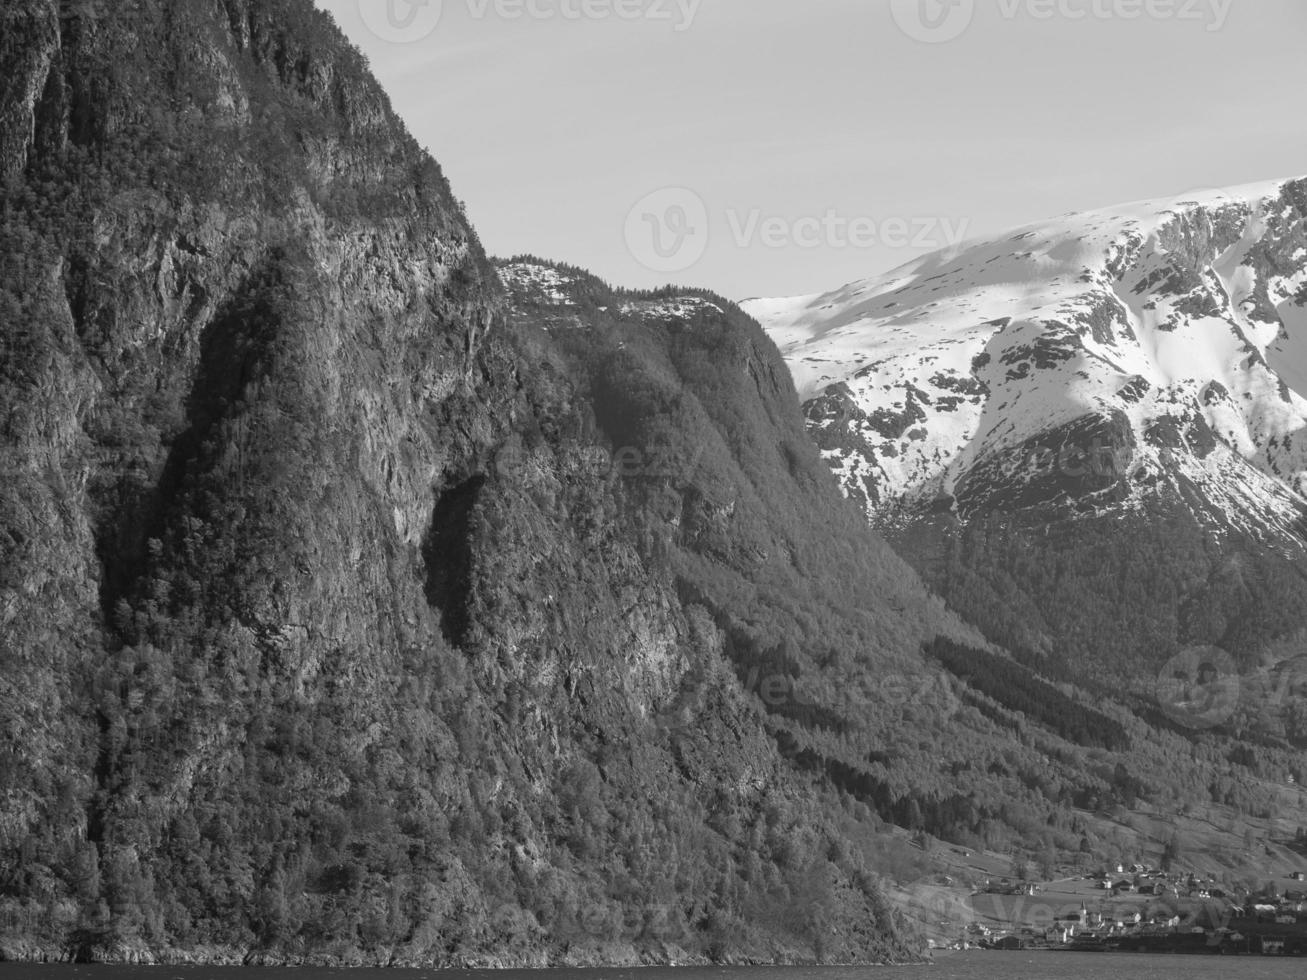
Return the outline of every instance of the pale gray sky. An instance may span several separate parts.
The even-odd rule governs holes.
[[[440,161],[492,254],[532,252],[586,267],[617,285],[702,284],[735,299],[823,291],[913,259],[920,249],[1069,211],[1307,172],[1302,53],[1307,44],[1307,4],[1299,0],[425,0],[317,0],[364,51],[414,135]]]

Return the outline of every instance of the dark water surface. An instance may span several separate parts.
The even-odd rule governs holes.
[[[1307,980],[1307,959],[1287,958],[1102,954],[973,952],[940,956],[932,965],[909,967],[804,968],[800,967],[732,968],[707,967],[633,969],[469,971],[321,969],[89,966],[0,964],[0,980],[574,980],[829,980],[1034,980],[1288,980]]]

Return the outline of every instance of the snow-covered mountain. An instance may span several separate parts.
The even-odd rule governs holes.
[[[817,296],[755,300],[743,304],[781,347],[806,406],[810,427],[849,496],[864,500],[871,520],[884,523],[922,512],[971,514],[1037,507],[1100,514],[1142,509],[1159,497],[1181,503],[1207,526],[1294,548],[1301,544],[1307,492],[1307,179],[1198,193],[1064,217],[928,255],[885,275]]]

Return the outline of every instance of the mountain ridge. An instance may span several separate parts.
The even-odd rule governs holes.
[[[1162,551],[1178,564],[1185,548],[1226,555],[1254,553],[1263,573],[1300,581],[1307,505],[1302,496],[1307,402],[1302,393],[1302,338],[1307,335],[1307,180],[1285,180],[1065,216],[932,254],[885,275],[818,296],[745,304],[782,347],[804,397],[810,428],[847,494],[859,502],[871,523],[888,529],[929,581],[955,602],[945,581],[970,560],[943,557],[956,543],[997,522],[1041,555],[1036,567],[1060,567],[1067,559],[1030,537],[1038,525],[1060,527],[1071,537],[1118,536],[1112,521],[1186,526]],[[1239,657],[1253,659],[1272,636],[1302,626],[1291,610],[1254,614],[1255,599],[1233,618],[1262,615],[1267,629],[1255,643],[1195,622],[1198,591],[1163,599],[1162,609],[1182,607],[1163,647],[1173,651],[1195,641],[1237,645]],[[990,624],[990,638],[1014,643],[1013,634],[969,602],[964,612]],[[1044,616],[1066,617],[1052,597],[1036,601]],[[1036,645],[1055,643],[1066,635],[1054,627]],[[1159,662],[1156,654],[1143,658],[1143,670]]]
[[[1301,370],[1292,357],[1299,322],[1291,332],[1281,318],[1302,317],[1300,299],[1307,271],[1277,275],[1301,240],[1303,181],[1280,181],[1209,195],[1207,201],[1143,202],[1034,225],[934,253],[873,280],[851,284],[827,295],[746,303],[786,353],[806,402],[841,384],[864,413],[884,412],[886,425],[870,427],[886,439],[883,453],[862,460],[876,470],[876,491],[894,499],[952,496],[978,462],[1022,445],[1037,435],[1093,415],[1130,415],[1136,444],[1163,441],[1156,429],[1170,423],[1192,429],[1197,415],[1241,457],[1254,457],[1259,472],[1300,498],[1304,471],[1292,435],[1303,428],[1307,404],[1272,368],[1281,365],[1297,384]],[[1301,512],[1268,484],[1256,488],[1270,498],[1263,520],[1292,526]],[[1260,279],[1244,260],[1250,252],[1277,251],[1264,261],[1277,266]],[[1157,403],[1151,415],[1140,415],[1137,405],[1146,402],[1184,402],[1179,413]],[[938,405],[930,426],[911,426],[926,416],[924,405]],[[894,424],[925,439],[893,439]],[[1248,410],[1229,402],[1256,394],[1257,403]],[[1261,213],[1274,203],[1284,209],[1273,216]],[[1165,297],[1154,288],[1159,282],[1171,288]],[[1239,355],[1254,361],[1236,370]],[[1238,462],[1220,461],[1229,472]]]

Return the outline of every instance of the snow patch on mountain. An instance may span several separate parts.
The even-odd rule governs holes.
[[[544,302],[560,305],[574,305],[569,290],[576,280],[557,268],[530,262],[516,262],[499,267],[499,275],[507,288],[529,294],[538,302]]]
[[[704,313],[723,314],[721,306],[701,297],[690,295],[656,300],[643,300],[625,303],[621,308],[623,314],[663,320],[688,321]]]
[[[815,296],[747,301],[741,305],[762,324],[785,355],[824,454],[849,494],[864,500],[873,521],[902,508],[989,509],[1018,502],[1051,502],[1060,494],[1083,510],[1131,507],[1163,488],[1184,498],[1205,518],[1229,527],[1294,536],[1304,514],[1307,472],[1307,181],[1278,181],[1070,215],[933,253],[886,274]],[[1112,456],[1112,468],[1086,475],[1082,462],[1096,454]],[[1068,481],[1027,474],[1034,456]]]

